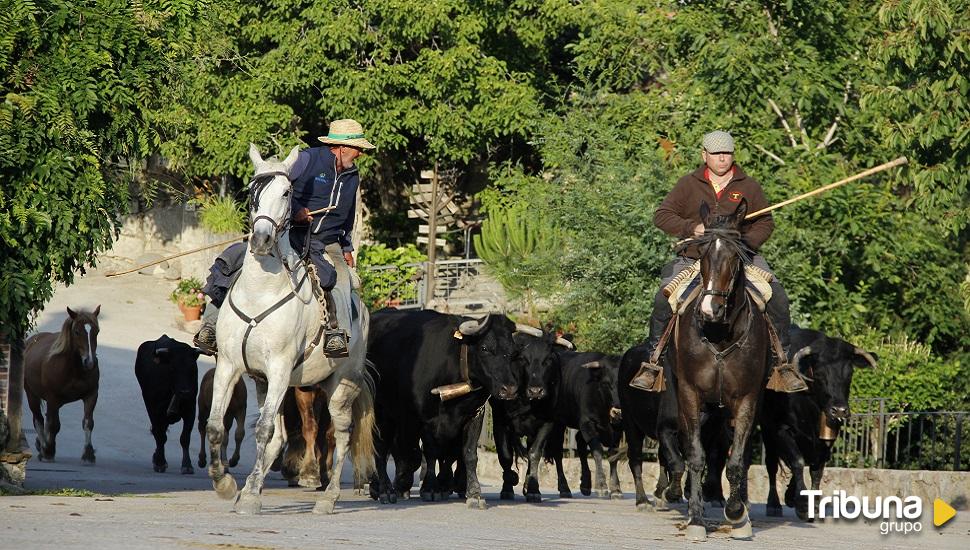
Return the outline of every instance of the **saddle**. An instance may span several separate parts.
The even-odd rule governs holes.
[[[678,315],[684,312],[689,305],[700,293],[700,259],[678,273],[661,291],[666,296],[673,312]],[[765,312],[765,307],[772,295],[770,284],[773,279],[772,274],[752,264],[745,264],[745,289],[749,296],[761,312]]]

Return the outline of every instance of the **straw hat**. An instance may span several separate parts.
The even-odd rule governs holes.
[[[330,145],[340,145],[354,147],[366,150],[376,149],[374,145],[364,139],[364,134],[362,126],[356,121],[352,119],[342,119],[331,122],[328,135],[323,137],[318,138],[322,143]]]

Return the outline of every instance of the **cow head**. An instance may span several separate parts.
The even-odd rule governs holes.
[[[502,314],[491,314],[481,319],[464,321],[457,327],[464,344],[469,345],[469,363],[470,373],[481,382],[490,395],[498,399],[505,400],[514,399],[518,391],[520,381],[513,371],[512,358],[516,350],[516,345],[513,339],[515,324]]]
[[[201,351],[186,344],[172,339],[165,334],[156,341],[153,353],[153,359],[157,368],[162,369],[167,375],[173,396],[167,411],[170,420],[174,420],[180,417],[181,406],[186,403],[194,404],[198,389],[198,373],[197,360]]]
[[[513,337],[517,347],[513,362],[515,369],[525,384],[526,390],[526,397],[531,400],[536,399],[543,399],[552,394],[558,386],[561,377],[559,359],[555,352],[556,346],[562,346],[572,350],[572,344],[567,341],[552,334],[544,332],[540,329],[522,324],[516,324],[516,332]]]
[[[876,356],[841,339],[823,336],[797,351],[792,358],[793,365],[812,380],[810,385],[813,398],[820,410],[824,412],[830,423],[834,423],[836,428],[847,420],[850,414],[849,405],[849,394],[854,368],[876,367]]]

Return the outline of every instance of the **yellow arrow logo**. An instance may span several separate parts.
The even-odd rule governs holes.
[[[936,527],[939,527],[943,525],[953,518],[956,514],[956,510],[947,503],[938,498],[934,500],[933,511],[934,509],[933,518],[933,522]]]

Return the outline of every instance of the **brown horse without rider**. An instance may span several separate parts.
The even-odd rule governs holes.
[[[37,333],[27,340],[24,354],[25,390],[37,435],[35,443],[40,461],[54,461],[56,449],[55,439],[60,429],[59,408],[68,403],[83,399],[84,413],[82,424],[85,435],[85,446],[82,458],[83,464],[95,464],[95,452],[90,440],[94,425],[93,412],[98,398],[99,378],[97,347],[99,305],[93,312],[67,310],[68,316],[59,333]],[[41,400],[47,403],[46,423],[42,410]]]

